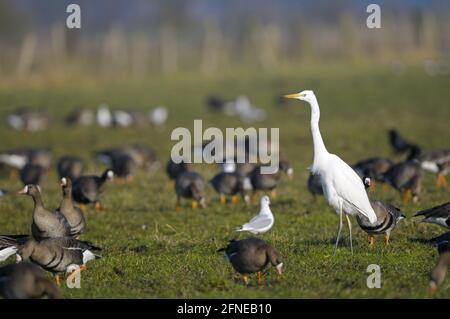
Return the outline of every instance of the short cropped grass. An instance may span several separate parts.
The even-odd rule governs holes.
[[[279,74],[238,73],[205,80],[194,75],[171,79],[160,79],[102,84],[87,83],[28,86],[0,90],[0,115],[3,119],[7,113],[22,105],[49,111],[54,121],[49,131],[30,134],[15,133],[4,124],[0,126],[1,150],[29,146],[48,146],[52,148],[55,162],[62,154],[77,154],[89,162],[88,173],[99,173],[105,168],[91,160],[91,152],[98,149],[128,143],[140,143],[153,147],[157,152],[163,167],[153,174],[140,173],[131,184],[110,183],[103,202],[107,211],[98,213],[91,209],[87,212],[88,230],[82,238],[103,247],[102,259],[88,264],[87,271],[82,274],[81,289],[62,288],[65,297],[70,298],[421,298],[427,297],[428,274],[438,258],[435,249],[423,241],[444,232],[437,226],[421,224],[412,215],[418,210],[450,200],[449,190],[435,190],[434,175],[426,175],[419,203],[403,206],[397,193],[391,189],[383,193],[378,189],[370,198],[385,200],[401,207],[407,217],[391,235],[391,246],[385,247],[382,238],[377,238],[376,249],[369,249],[366,236],[354,222],[354,256],[350,254],[347,238],[343,240],[335,258],[331,255],[339,218],[321,197],[314,201],[306,189],[307,169],[312,160],[312,143],[309,125],[310,112],[307,104],[293,101],[282,107],[276,106],[276,95],[306,89],[315,90],[321,109],[321,131],[328,149],[350,163],[372,156],[385,156],[399,162],[402,158],[392,153],[387,142],[386,129],[394,127],[410,139],[429,149],[449,147],[450,83],[448,76],[429,77],[421,69],[411,68],[401,75],[395,75],[387,69],[374,69],[304,70]],[[279,127],[282,150],[295,169],[295,179],[282,179],[272,206],[276,221],[273,229],[262,237],[281,252],[285,260],[285,274],[279,279],[272,268],[267,271],[262,285],[258,286],[255,279],[246,287],[223,257],[216,251],[233,238],[244,238],[248,234],[236,234],[232,230],[258,212],[258,205],[219,205],[217,194],[208,186],[206,209],[192,210],[186,200],[180,213],[175,212],[175,194],[163,170],[173,144],[169,137],[172,129],[179,126],[193,128],[193,119],[203,119],[204,127],[248,127],[236,119],[209,112],[204,105],[207,95],[213,93],[231,98],[239,94],[246,94],[255,104],[265,108],[270,116],[258,127]],[[100,102],[107,102],[113,109],[125,107],[143,111],[162,103],[170,108],[170,120],[164,129],[127,129],[69,128],[63,124],[63,117],[78,107],[96,108]],[[13,195],[0,198],[0,234],[30,232],[32,201],[28,197]],[[56,173],[53,169],[43,187],[43,197],[47,208],[55,208],[61,199]],[[382,272],[381,289],[369,289],[366,285],[368,264],[379,264]],[[14,191],[21,187],[19,180],[9,180],[7,168],[0,172],[0,187]],[[199,164],[197,168],[207,181],[217,172],[217,167]],[[450,298],[450,282],[447,278],[437,297]]]

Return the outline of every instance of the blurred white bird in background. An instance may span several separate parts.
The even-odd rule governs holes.
[[[98,125],[101,127],[110,127],[113,123],[113,118],[112,114],[109,109],[109,107],[108,105],[103,103],[104,104],[99,105],[97,112],[97,117],[96,115]]]
[[[350,242],[351,252],[353,253],[352,241],[351,222],[348,215],[358,215],[367,217],[371,224],[375,223],[377,219],[376,215],[371,205],[363,183],[361,179],[351,167],[336,155],[329,153],[324,144],[319,128],[320,110],[315,94],[311,90],[306,90],[299,93],[285,95],[286,98],[296,99],[308,102],[311,108],[311,127],[314,149],[314,158],[311,170],[312,174],[318,174],[320,177],[324,195],[329,205],[333,207],[340,216],[340,220],[334,253],[335,255],[340,238],[343,222],[343,213],[345,213],[347,218],[350,235]]]
[[[158,127],[159,126],[163,126],[166,122],[168,118],[169,113],[167,107],[163,106],[158,106],[149,112],[148,115],[151,124]]]
[[[257,215],[248,222],[237,228],[236,231],[247,231],[253,234],[262,234],[270,230],[274,223],[274,217],[271,211],[270,206],[270,200],[268,196],[263,196],[260,201],[260,211],[258,215]]]

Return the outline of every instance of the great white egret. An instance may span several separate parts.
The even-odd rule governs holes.
[[[339,215],[340,220],[334,253],[335,255],[339,241],[343,224],[343,213],[345,213],[347,218],[350,235],[350,242],[351,252],[353,253],[352,241],[351,222],[348,215],[359,215],[367,218],[372,225],[377,221],[376,215],[371,205],[363,183],[361,179],[351,167],[336,155],[329,153],[326,148],[321,135],[319,127],[320,111],[316,97],[313,91],[306,90],[299,93],[285,95],[286,98],[296,99],[308,102],[311,108],[311,127],[314,149],[314,157],[313,164],[310,169],[312,173],[320,176],[322,186],[325,198],[330,206],[332,206]]]

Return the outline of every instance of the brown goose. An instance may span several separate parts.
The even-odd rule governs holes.
[[[276,268],[277,272],[281,275],[283,271],[283,260],[279,253],[262,239],[253,237],[249,237],[242,240],[231,240],[226,248],[219,249],[218,252],[225,251],[225,254],[228,260],[236,271],[243,275],[243,279],[246,285],[249,282],[248,275],[257,272],[258,282],[259,284],[261,281],[261,272],[269,263]]]
[[[44,240],[50,238],[63,237],[71,235],[71,229],[65,217],[58,211],[53,212],[49,211],[44,207],[39,188],[35,185],[26,185],[23,190],[18,193],[31,196],[34,202],[33,219],[31,228],[33,237],[38,241]]]
[[[101,250],[99,247],[96,247],[89,243],[84,241],[80,241],[73,238],[66,237],[54,238],[38,241],[32,238],[17,238],[6,236],[0,236],[0,253],[8,250],[10,255],[16,254],[19,261],[30,261],[48,271],[56,274],[55,280],[59,286],[60,279],[59,274],[65,272],[71,273],[76,270],[81,271],[85,269],[85,265],[88,261],[101,258],[93,252]]]
[[[95,204],[95,210],[102,210],[103,208],[100,201],[103,196],[105,191],[104,187],[107,180],[111,180],[114,176],[114,172],[110,169],[106,169],[101,176],[90,175],[86,176],[82,176],[75,180],[73,184],[72,193],[73,199],[78,203],[79,203],[82,209],[84,205],[91,204]]]
[[[46,297],[53,299],[59,299],[62,297],[60,292],[56,285],[48,279],[44,272],[40,267],[28,262],[22,262],[15,264],[10,264],[0,267],[0,296],[6,299],[36,299]]]
[[[44,180],[45,180],[48,170],[45,168],[39,165],[31,164],[26,164],[20,171],[19,175],[20,179],[24,186],[25,185],[32,184],[37,185],[41,185]]]
[[[74,180],[81,176],[83,172],[85,166],[84,161],[80,158],[76,156],[64,156],[59,159],[57,166],[57,170],[60,179],[66,177],[72,179],[70,180]]]
[[[362,178],[367,177],[371,179],[371,191],[373,191],[375,187],[375,182],[383,182],[383,174],[389,170],[393,164],[391,160],[381,157],[372,157],[355,163],[352,167],[358,175]]]
[[[192,171],[194,166],[190,163],[185,163],[187,162],[183,161],[180,163],[176,163],[171,159],[169,159],[166,166],[166,170],[167,174],[171,180],[176,180],[178,176],[187,171]]]
[[[403,203],[406,204],[412,196],[413,201],[417,203],[421,189],[421,185],[423,174],[420,163],[416,159],[412,158],[400,163],[394,165],[386,172],[382,176],[382,180],[387,183],[400,192],[402,199]]]
[[[176,211],[180,211],[180,198],[188,198],[192,199],[192,208],[195,209],[199,205],[203,208],[205,207],[204,188],[204,181],[202,177],[198,173],[194,172],[184,172],[176,178],[175,189],[177,196]]]
[[[313,196],[314,200],[315,200],[317,195],[323,195],[323,191],[321,182],[320,177],[320,175],[310,173],[308,179],[307,183],[307,187],[310,192]]]
[[[270,174],[262,174],[261,165],[255,167],[255,168],[250,175],[250,180],[252,185],[253,191],[262,190],[271,190],[271,197],[274,198],[276,197],[276,192],[275,190],[278,185],[281,178],[281,172],[285,172],[288,176],[292,176],[293,170],[289,165],[288,161],[279,161],[279,169],[276,173]]]
[[[235,204],[237,203],[237,198],[236,194],[240,194],[245,202],[248,203],[249,199],[245,194],[245,189],[244,182],[245,178],[239,174],[234,172],[230,173],[226,172],[221,172],[213,177],[210,181],[210,183],[219,195],[221,204],[226,204],[226,196],[232,196],[232,203]]]
[[[390,234],[400,220],[404,219],[405,217],[399,209],[385,202],[377,200],[371,200],[370,202],[373,209],[377,217],[377,220],[375,224],[371,224],[366,217],[356,216],[357,221],[359,225],[369,236],[369,246],[372,247],[374,246],[374,235],[385,234],[385,244],[388,245],[389,244]]]
[[[423,222],[433,223],[446,228],[450,228],[450,202],[448,202],[443,204],[427,209],[417,212],[414,216],[424,216]]]
[[[80,208],[74,206],[72,198],[72,182],[70,178],[63,177],[61,180],[61,185],[63,194],[63,198],[58,209],[57,209],[66,219],[70,227],[70,235],[78,238],[80,234],[84,232],[86,226],[86,222],[83,213]]]
[[[424,170],[438,174],[437,180],[436,181],[436,185],[438,188],[443,187],[448,187],[448,185],[445,177],[450,171],[450,149],[441,149],[439,150],[435,150],[424,153],[419,157],[419,161],[421,162],[421,166]]]
[[[158,168],[160,164],[154,151],[148,147],[142,145],[136,144],[126,145],[109,149],[103,150],[95,153],[95,158],[99,160],[108,166],[112,166],[115,157],[120,157],[126,155],[132,160],[136,167],[145,169],[148,171],[152,171]]]

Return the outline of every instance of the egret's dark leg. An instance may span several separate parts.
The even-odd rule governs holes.
[[[349,232],[349,239],[351,251],[352,255],[353,255],[352,237],[352,227],[351,223],[350,218],[347,214],[346,217],[348,222]]]
[[[340,204],[339,214],[340,218],[340,221],[337,236],[334,252],[333,256],[337,255],[336,254],[337,249],[341,234],[341,232],[343,224],[343,218],[342,213],[343,215],[342,208],[342,204]]]

